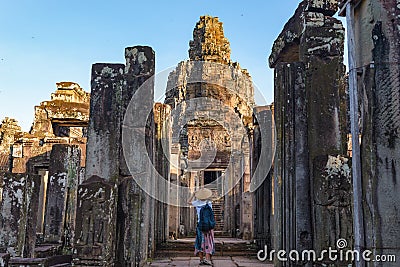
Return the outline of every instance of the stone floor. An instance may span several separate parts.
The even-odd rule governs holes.
[[[273,267],[273,264],[269,264],[264,262],[260,262],[259,260],[238,256],[239,257],[219,256],[214,256],[212,261],[214,267]],[[159,267],[173,266],[182,267],[192,267],[203,266],[199,264],[199,257],[187,257],[179,257],[168,259],[156,259],[150,262],[144,266]]]

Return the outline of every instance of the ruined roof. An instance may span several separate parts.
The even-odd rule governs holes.
[[[39,106],[35,106],[35,116],[32,128],[30,133],[38,137],[53,136],[52,123],[56,123],[69,126],[86,126],[89,119],[90,94],[84,91],[77,83],[69,82],[60,82],[56,84],[57,86],[57,91],[51,94],[51,100],[41,102]]]
[[[21,127],[18,125],[18,121],[15,119],[7,117],[5,117],[2,121],[0,125],[0,132],[1,132],[7,129],[8,130],[12,130],[18,132],[16,131],[21,131]]]
[[[51,94],[51,100],[60,100],[68,102],[85,103],[89,103],[90,99],[90,93],[84,91],[79,85],[79,84],[72,82],[60,82],[56,83],[57,88],[56,92]]]
[[[307,51],[300,51],[305,48],[300,46],[301,39],[307,36],[306,30],[316,26],[317,30],[320,26],[336,28],[343,28],[339,22],[331,17],[337,11],[338,7],[337,0],[303,0],[299,5],[294,14],[287,22],[278,37],[274,42],[269,60],[269,66],[274,69],[277,63],[284,62],[295,62],[300,61],[301,54],[314,52],[317,53],[323,49],[316,49]],[[336,48],[336,43],[333,41],[325,48]],[[312,38],[307,41],[311,42]]]
[[[15,138],[20,136],[22,134],[22,130],[20,126],[18,124],[17,120],[13,119],[14,118],[5,117],[2,121],[0,125],[0,153],[5,153],[8,155],[10,145],[14,142]]]

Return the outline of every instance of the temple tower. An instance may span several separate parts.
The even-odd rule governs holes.
[[[171,181],[182,186],[195,190],[204,186],[212,189],[218,200],[214,201],[214,208],[217,220],[216,230],[234,236],[241,233],[247,238],[252,238],[252,214],[245,214],[244,205],[249,205],[250,198],[244,193],[249,190],[250,177],[249,156],[249,132],[252,127],[252,109],[254,105],[254,91],[250,75],[235,62],[231,61],[230,54],[231,50],[229,42],[224,35],[222,24],[217,17],[201,16],[193,31],[193,38],[189,43],[189,60],[179,63],[176,69],[170,73],[167,86],[165,103],[170,105],[172,109],[172,144],[173,150],[171,158],[177,163],[171,165]],[[179,232],[182,236],[195,230],[195,214],[191,209],[171,207],[170,214],[170,232]]]

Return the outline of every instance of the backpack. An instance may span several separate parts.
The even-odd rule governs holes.
[[[212,209],[208,203],[206,205],[201,208],[200,213],[199,230],[205,232],[215,228],[215,222],[214,213]]]

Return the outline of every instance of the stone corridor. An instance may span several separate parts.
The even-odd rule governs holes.
[[[7,117],[0,124],[0,266],[198,266],[200,260],[192,256],[197,212],[186,202],[192,193],[203,187],[212,190],[216,220],[216,254],[213,259],[214,267],[247,266],[307,267],[316,266],[398,267],[397,262],[364,262],[351,259],[340,261],[324,256],[314,260],[260,262],[255,256],[264,246],[276,250],[306,252],[312,250],[318,254],[329,248],[337,248],[340,240],[345,241],[345,249],[400,256],[400,93],[400,6],[398,0],[302,0],[275,40],[268,61],[269,67],[274,69],[274,103],[256,105],[257,91],[247,70],[231,59],[231,46],[218,17],[201,16],[193,28],[193,36],[189,43],[188,58],[169,70],[164,92],[164,102],[155,102],[156,53],[152,47],[140,45],[124,48],[124,63],[96,63],[92,65],[90,94],[74,82],[59,82],[48,100],[37,104],[31,130],[25,133],[14,119]],[[344,66],[346,35],[348,40],[349,67]],[[337,15],[347,18],[346,29]]]

